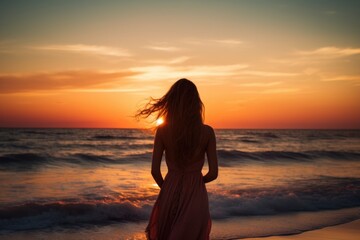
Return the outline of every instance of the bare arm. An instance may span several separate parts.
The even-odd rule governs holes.
[[[155,135],[153,151],[152,158],[152,162],[151,173],[154,179],[160,188],[161,188],[164,181],[164,180],[161,173],[160,167],[164,149],[164,145],[161,138],[160,129],[158,128]]]
[[[210,136],[208,144],[206,151],[208,161],[209,169],[208,173],[203,177],[204,182],[207,183],[212,181],[216,179],[218,175],[218,163],[216,149],[216,140],[214,131],[210,126]]]

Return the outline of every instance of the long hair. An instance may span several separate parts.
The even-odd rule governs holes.
[[[135,116],[137,119],[142,118],[146,118],[151,115],[155,114],[156,119],[163,118],[165,126],[169,128],[169,133],[171,134],[171,138],[174,142],[175,159],[179,166],[183,166],[196,152],[200,139],[201,133],[201,129],[204,119],[204,106],[201,100],[195,84],[188,79],[182,78],[174,83],[165,95],[158,99],[150,98],[150,101],[141,109],[139,109]]]

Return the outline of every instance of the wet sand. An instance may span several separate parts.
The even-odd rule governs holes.
[[[67,239],[71,240],[92,239],[101,239],[105,240],[110,239],[116,239],[120,240],[125,239],[145,239],[145,236],[143,232],[138,232],[139,228],[143,228],[145,224],[136,224],[122,225],[121,229],[117,224],[95,228],[93,227],[86,229],[82,228],[81,230],[77,229],[62,231],[39,231],[21,232],[0,236],[0,240],[7,239],[17,240],[24,239],[43,239],[62,240]],[[324,228],[305,232],[298,234],[283,236],[277,236],[254,238],[242,238],[248,240],[354,240],[359,239],[360,233],[360,219],[348,223]],[[223,240],[227,238],[219,238]]]
[[[353,240],[360,239],[360,219],[348,223],[324,228],[315,230],[309,231],[299,234],[284,236],[277,236],[257,238],[246,238],[249,240],[306,240],[344,240]]]

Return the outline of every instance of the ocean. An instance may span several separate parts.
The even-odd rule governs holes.
[[[0,239],[145,239],[144,230],[159,189],[152,178],[150,173],[153,132],[139,129],[17,129],[0,129]],[[262,130],[240,129],[215,129],[219,164],[219,178],[206,185],[209,196],[210,210],[213,223],[211,239],[230,239],[292,234],[360,219],[360,130]],[[166,173],[166,165],[164,161],[162,165],[163,177]],[[208,170],[205,163],[203,174]]]

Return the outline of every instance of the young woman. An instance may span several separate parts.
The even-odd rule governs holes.
[[[217,178],[218,170],[215,133],[212,127],[203,124],[203,113],[204,107],[194,83],[186,79],[179,79],[161,99],[152,99],[144,108],[139,110],[136,116],[145,118],[155,113],[156,119],[163,118],[165,122],[158,127],[155,135],[152,162],[151,174],[161,190],[152,210],[151,216],[146,231],[147,238],[151,240],[208,240],[211,228],[211,220],[209,212],[208,196],[205,184]],[[164,180],[159,167],[164,151],[168,172]],[[204,177],[201,172],[206,154],[208,162],[209,170]]]

